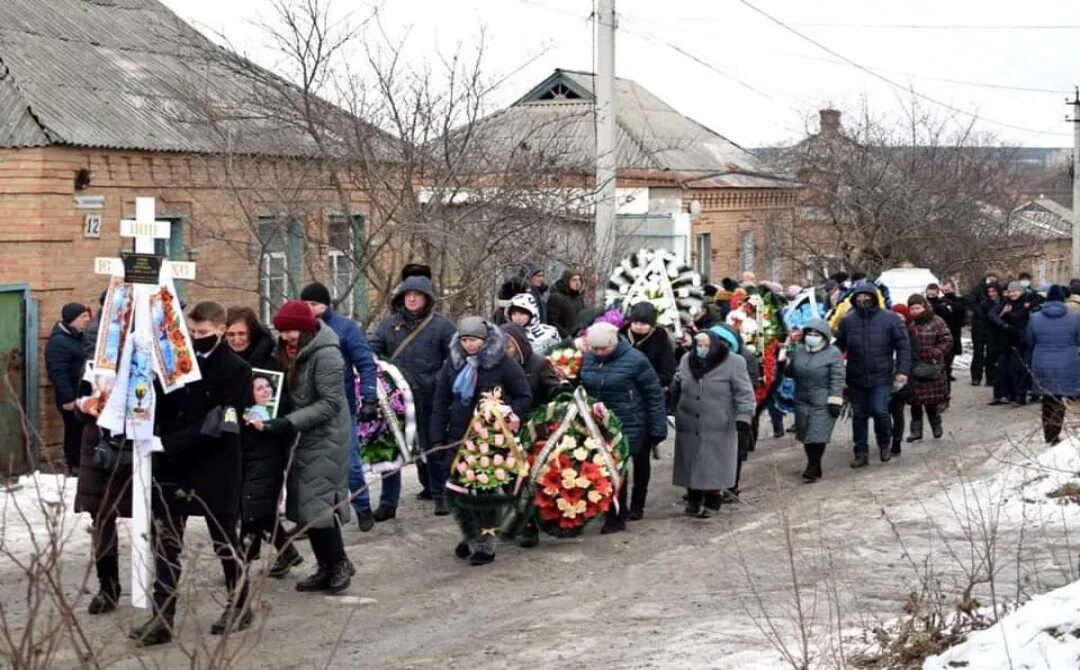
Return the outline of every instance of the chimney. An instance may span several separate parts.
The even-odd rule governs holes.
[[[820,117],[819,126],[819,134],[824,137],[834,137],[839,136],[841,111],[833,109],[821,109],[819,112]]]

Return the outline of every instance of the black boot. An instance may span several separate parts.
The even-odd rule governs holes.
[[[241,609],[236,608],[230,603],[219,617],[212,625],[210,631],[212,635],[222,635],[228,632],[230,633],[243,631],[249,627],[253,620],[253,612],[246,603]]]
[[[907,440],[909,443],[922,440],[923,434],[923,420],[921,419],[912,419],[910,423],[909,434]]]
[[[705,491],[703,505],[705,509],[714,512],[719,511],[722,505],[733,501],[727,499],[722,492],[716,491],[711,491],[707,492]]]
[[[521,537],[519,540],[519,546],[523,548],[533,548],[539,545],[539,529],[534,521],[529,521],[522,531]]]
[[[815,450],[814,445],[804,445],[804,449],[807,459],[807,464],[802,474],[802,477],[805,481],[810,482],[816,481],[820,475],[815,476],[814,468],[815,458],[814,460]]]
[[[901,441],[894,439],[891,446],[891,454],[894,456],[898,456],[902,454],[902,446]]]
[[[435,500],[435,505],[434,514],[437,516],[446,516],[450,514],[451,510],[449,502],[445,497]]]
[[[931,428],[931,431],[934,439],[941,439],[944,433],[940,405],[931,412],[928,408],[928,417]]]
[[[172,622],[158,613],[153,618],[129,632],[129,639],[135,640],[136,646],[147,647],[170,643],[172,639]]]
[[[471,555],[472,552],[467,542],[461,541],[455,546],[454,553],[457,558],[464,560],[468,559]]]
[[[321,565],[319,565],[315,573],[310,576],[306,579],[301,581],[296,584],[296,590],[300,592],[315,592],[327,590],[330,582],[330,574],[329,569]]]
[[[392,507],[384,505],[380,505],[373,513],[373,518],[376,523],[384,522],[388,520],[396,518],[396,507]]]
[[[334,564],[329,571],[329,576],[326,585],[326,591],[331,594],[338,594],[348,589],[351,583],[351,577],[354,573],[354,568],[347,559],[343,559]]]
[[[370,509],[368,509],[357,512],[357,521],[360,532],[368,532],[372,530],[375,524],[375,520]]]
[[[270,577],[279,579],[286,577],[292,568],[302,564],[304,559],[292,543],[289,543],[285,548],[278,556],[273,565],[268,573]]]
[[[99,581],[99,591],[91,600],[88,607],[88,613],[92,615],[102,614],[114,611],[117,607],[121,591],[119,579],[119,560],[117,554],[109,554],[96,561],[96,569]]]

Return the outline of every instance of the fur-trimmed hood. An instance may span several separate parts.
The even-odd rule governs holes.
[[[484,347],[477,355],[479,367],[485,369],[491,369],[499,365],[501,361],[506,355],[506,335],[496,327],[487,323],[487,334]],[[465,364],[467,355],[461,345],[459,336],[456,332],[451,341],[450,350],[450,360],[454,370],[460,370]]]

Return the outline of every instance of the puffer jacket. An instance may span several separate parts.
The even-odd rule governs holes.
[[[47,372],[54,389],[55,404],[58,407],[76,400],[85,362],[85,358],[80,334],[69,329],[57,321],[53,328],[45,349],[45,359]]]
[[[321,323],[314,337],[298,354],[292,372],[286,372],[286,390],[292,410],[285,416],[300,435],[287,478],[287,517],[295,523],[316,528],[331,528],[334,524],[334,513],[342,523],[349,521],[349,492],[347,481],[353,426],[344,389],[344,364],[337,337],[329,327]]]
[[[627,440],[633,454],[646,447],[649,441],[661,441],[667,437],[667,422],[663,392],[658,378],[647,358],[620,337],[617,346],[611,354],[601,358],[591,351],[585,355],[580,375],[580,381],[590,396],[604,403],[622,422],[623,437]]]
[[[880,307],[877,289],[871,284],[863,284],[856,288],[851,297],[853,307],[841,318],[835,345],[847,355],[846,379],[849,386],[868,388],[891,384],[895,374],[911,375],[912,360],[910,339],[898,315]],[[874,297],[874,303],[865,311],[854,307],[854,298],[860,294],[868,294]]]
[[[842,405],[845,380],[845,368],[841,353],[836,347],[828,344],[821,350],[810,352],[803,343],[795,346],[784,369],[785,375],[795,380],[795,395],[794,399],[796,439],[802,444],[827,443],[831,441],[836,421],[829,413],[829,404]],[[831,332],[825,319],[813,319],[805,326],[824,335],[827,342],[831,337]]]
[[[1028,328],[1028,341],[1031,348],[1032,388],[1035,393],[1070,398],[1080,397],[1080,313],[1070,311],[1064,302],[1044,302],[1042,309],[1032,316]]]
[[[433,311],[436,297],[431,280],[422,276],[412,276],[405,279],[397,288],[391,302],[393,313],[380,321],[370,342],[373,354],[397,366],[406,377],[413,393],[418,417],[431,417],[432,404],[439,373],[449,355],[451,342],[456,332],[455,326],[447,318]],[[404,295],[410,291],[418,291],[429,299],[425,311],[412,315],[404,308]],[[422,449],[427,449],[431,446],[428,435],[429,423],[421,420],[418,427],[419,442]],[[425,320],[430,314],[432,320],[394,357],[395,351]]]
[[[430,433],[433,444],[450,444],[459,440],[465,435],[481,394],[500,388],[503,402],[509,405],[515,414],[524,422],[532,403],[532,397],[528,382],[521,365],[506,355],[505,337],[499,329],[489,324],[485,347],[477,354],[478,365],[475,390],[469,402],[463,402],[461,396],[454,391],[453,386],[458,374],[467,363],[467,356],[456,334],[451,345],[451,354],[441,370],[436,389],[431,420]]]

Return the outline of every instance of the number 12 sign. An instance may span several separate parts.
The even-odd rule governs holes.
[[[101,228],[102,218],[100,214],[87,214],[85,218],[83,234],[83,238],[90,238],[99,239],[101,236]]]

